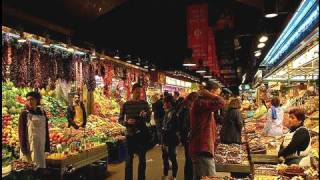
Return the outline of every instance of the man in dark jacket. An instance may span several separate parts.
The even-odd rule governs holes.
[[[127,128],[126,136],[127,142],[127,151],[125,173],[125,180],[133,180],[133,162],[134,154],[137,154],[139,158],[138,175],[138,180],[145,180],[146,158],[147,147],[148,135],[148,130],[146,124],[148,122],[150,122],[150,118],[151,112],[148,103],[140,98],[142,89],[141,85],[136,83],[132,87],[132,91],[133,95],[132,99],[124,103],[122,107],[119,119],[119,122]]]
[[[162,134],[161,132],[162,138],[162,147],[163,169],[163,173],[164,175],[163,180],[164,178],[165,180],[168,175],[169,167],[169,158],[172,164],[172,175],[174,180],[177,177],[178,165],[176,158],[176,147],[179,143],[180,142],[178,134],[179,127],[178,122],[179,124],[176,114],[176,110],[174,106],[175,102],[173,97],[169,95],[169,96],[165,97],[164,102],[164,107],[166,112],[165,115],[163,123]]]
[[[79,127],[85,128],[87,120],[86,112],[85,107],[82,101],[80,101],[80,96],[79,94],[75,94],[74,96],[72,105],[70,105],[67,109],[67,113],[68,127],[74,127],[75,129],[79,129]]]

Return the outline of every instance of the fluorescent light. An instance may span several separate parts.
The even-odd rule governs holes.
[[[198,69],[200,70],[196,70],[196,73],[205,73],[206,71],[207,70]]]
[[[19,43],[25,43],[26,41],[26,39],[20,38],[18,40]]]
[[[212,78],[212,75],[206,75],[202,76],[205,78]]]
[[[121,58],[117,55],[115,55],[114,57],[115,59],[119,59]]]
[[[183,66],[188,67],[193,67],[197,65],[194,63],[183,63]]]
[[[268,18],[273,18],[278,16],[278,14],[276,13],[269,13],[271,14],[266,14],[265,17]]]
[[[144,68],[147,68],[145,69],[149,68],[148,65],[145,65]]]
[[[260,43],[256,46],[259,48],[261,48],[265,47],[265,43]]]
[[[149,69],[152,71],[153,71],[157,70],[154,68]]]
[[[140,66],[140,64],[141,63],[137,62],[136,65]]]
[[[132,61],[130,60],[125,61],[128,63],[132,63]]]
[[[192,67],[196,66],[196,63],[191,60],[193,59],[185,59],[183,63],[183,66],[188,67]]]
[[[308,35],[306,32],[317,25],[319,20],[319,8],[317,0],[303,0],[299,7],[283,31],[274,45],[271,49],[267,54],[265,58],[261,64],[268,64],[270,65],[277,61],[282,57],[286,55],[289,51],[289,49],[293,49],[292,45],[296,45],[304,38]]]
[[[268,37],[264,35],[265,36],[260,37],[259,42],[263,43],[267,41],[268,39]]]

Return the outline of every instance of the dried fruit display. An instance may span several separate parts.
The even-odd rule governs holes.
[[[219,144],[216,151],[215,155],[215,159],[218,164],[236,164],[249,165],[248,157],[248,153],[245,145],[233,144]]]

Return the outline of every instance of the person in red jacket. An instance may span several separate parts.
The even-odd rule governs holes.
[[[216,143],[216,123],[213,114],[213,112],[218,110],[224,107],[225,103],[224,98],[220,97],[221,89],[219,85],[213,82],[207,82],[206,86],[204,90],[199,91],[199,97],[194,102],[190,115],[190,125],[189,142],[190,140],[189,150],[192,161],[193,167],[193,172],[194,180],[199,180],[203,176],[211,176],[215,175],[215,165],[213,156],[215,151]]]

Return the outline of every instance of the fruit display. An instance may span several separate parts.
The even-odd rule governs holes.
[[[52,153],[57,153],[60,147],[60,151],[64,151],[64,156],[78,153],[83,148],[79,148],[79,144],[81,144],[87,148],[91,148],[97,145],[106,143],[107,141],[112,142],[124,139],[123,133],[124,135],[125,128],[118,123],[116,116],[111,116],[111,114],[119,113],[120,108],[118,103],[111,99],[107,100],[102,103],[103,107],[108,104],[107,110],[101,109],[105,117],[101,116],[90,115],[88,118],[86,129],[80,128],[78,131],[72,128],[68,128],[68,122],[65,116],[67,106],[65,102],[55,97],[54,91],[42,89],[39,91],[42,96],[41,104],[44,109],[49,120],[48,124],[49,128],[49,132],[50,144]],[[20,149],[18,133],[18,127],[19,115],[21,111],[25,106],[26,100],[25,95],[33,89],[29,88],[16,88],[12,82],[7,81],[2,84],[2,125],[3,129],[2,134],[2,144],[8,148],[2,148],[2,158],[3,162],[2,165],[8,165],[19,156],[19,149]],[[76,148],[71,148],[74,144],[78,144]],[[17,154],[16,158],[14,157],[12,153]],[[54,157],[59,157],[55,155],[51,155]]]
[[[98,115],[102,117],[107,117],[107,118],[116,114],[119,114],[120,112],[120,106],[118,102],[112,97],[106,97],[103,92],[103,89],[101,88],[96,88],[96,89],[94,92],[94,108],[93,113],[94,115]]]

